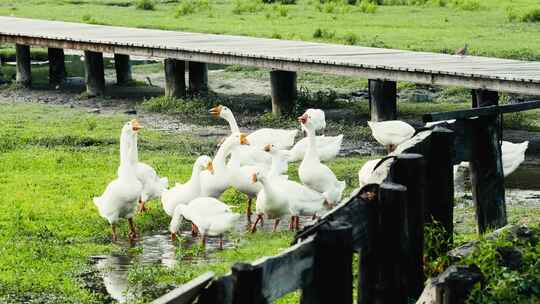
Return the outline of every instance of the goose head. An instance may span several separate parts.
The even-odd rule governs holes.
[[[212,165],[212,160],[209,156],[205,155],[201,155],[203,156],[199,156],[196,161],[194,166],[197,170],[201,171],[206,170],[211,171],[209,172],[214,173],[213,164]]]
[[[298,121],[300,122],[302,129],[306,130],[306,131],[310,130],[311,131],[315,131],[315,126],[313,120],[312,114],[306,111],[302,116],[298,117]]]
[[[209,112],[212,115],[216,117],[220,117],[228,121],[229,120],[233,118],[234,118],[234,116],[231,110],[227,107],[222,105],[219,105],[215,107],[210,109]]]
[[[252,178],[251,178],[253,183],[262,182],[264,182],[265,178],[265,174],[262,171],[258,170],[252,174]]]
[[[137,119],[133,119],[124,124],[124,125],[122,129],[122,134],[131,135],[137,134],[139,130],[143,128],[142,126]]]
[[[309,115],[313,123],[315,131],[321,130],[324,130],[326,126],[325,115],[324,111],[320,109],[316,109],[310,108],[311,109],[307,109],[305,113]]]
[[[278,159],[287,160],[290,156],[290,151],[286,150],[282,150],[278,149],[272,144],[268,144],[264,146],[263,150],[268,153],[274,157],[277,157]]]

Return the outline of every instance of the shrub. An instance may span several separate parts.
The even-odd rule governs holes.
[[[332,39],[335,37],[335,32],[326,30],[326,29],[317,28],[314,32],[313,34],[313,38]]]
[[[94,24],[98,24],[100,23],[89,14],[84,14],[86,15],[83,15],[81,19],[83,23]]]
[[[234,0],[233,3],[233,7],[232,11],[234,15],[235,14],[239,15],[245,13],[253,13],[261,10],[261,8],[259,4],[259,2],[252,0]]]
[[[184,16],[187,15],[192,14],[198,11],[208,10],[211,8],[209,3],[208,0],[185,0],[179,5],[178,6],[176,10],[176,17]]]
[[[453,0],[452,2],[452,6],[457,9],[469,11],[475,11],[481,9],[481,5],[479,1],[477,0]]]
[[[361,12],[364,13],[371,13],[369,14],[375,13],[377,9],[377,5],[369,1],[363,0],[360,5],[359,7]]]
[[[153,1],[151,0],[137,0],[136,3],[136,9],[145,10],[153,10],[155,9],[155,5]]]
[[[523,22],[540,22],[540,8],[534,8],[524,13],[520,20]]]
[[[282,17],[286,17],[288,14],[288,8],[286,6],[282,5],[276,5],[278,6],[274,6],[274,10],[277,14],[278,16]]]
[[[344,39],[344,43],[348,45],[355,45],[357,43],[358,39],[358,37],[353,33],[348,33],[342,38]]]

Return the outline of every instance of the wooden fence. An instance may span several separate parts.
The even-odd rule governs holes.
[[[453,197],[452,162],[453,133],[443,128],[420,131],[407,145],[403,145],[398,153],[382,160],[373,173],[373,182],[353,192],[350,198],[316,222],[297,233],[291,246],[278,255],[263,258],[251,263],[236,263],[227,275],[216,277],[211,273],[206,273],[156,300],[154,304],[173,303],[196,303],[247,304],[270,303],[293,291],[301,290],[300,303],[353,303],[353,267],[359,267],[357,303],[406,303],[419,297],[424,287],[423,262],[423,232],[425,219],[445,222],[450,236],[453,230],[451,225]],[[359,253],[358,265],[353,265],[353,253]],[[430,170],[436,162],[438,170]],[[431,187],[425,186],[429,178]]]

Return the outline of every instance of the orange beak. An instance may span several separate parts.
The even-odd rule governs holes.
[[[298,120],[301,124],[305,124],[307,122],[308,118],[307,114],[303,114],[302,116],[298,117]]]
[[[267,144],[264,148],[265,153],[266,152],[270,152],[271,151],[272,145],[271,144]]]
[[[137,119],[133,119],[131,122],[132,126],[132,130],[136,132],[143,128],[142,125],[140,125],[139,121]]]
[[[177,234],[175,233],[171,233],[171,239],[172,241],[176,241],[177,239]]]
[[[252,181],[253,183],[257,183],[258,181],[257,176],[254,172],[254,174],[252,174]]]
[[[209,161],[207,165],[207,169],[210,173],[214,174],[214,170],[213,163],[212,161]]]
[[[240,144],[243,145],[249,145],[249,141],[247,139],[247,135],[245,133],[241,133],[240,136]]]
[[[224,107],[220,105],[216,107],[210,109],[209,112],[212,116],[219,116],[223,108]]]

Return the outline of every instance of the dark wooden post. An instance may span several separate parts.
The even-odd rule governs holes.
[[[232,266],[232,272],[234,289],[233,294],[233,304],[266,304],[261,292],[262,284],[262,268],[253,266],[253,265],[246,263],[237,263]]]
[[[84,54],[85,58],[84,62],[85,66],[85,71],[86,91],[89,96],[99,96],[104,95],[105,85],[103,55],[101,52],[85,51]]]
[[[368,80],[369,92],[369,100],[371,121],[376,121],[395,120],[397,117],[397,87],[396,82],[392,81],[376,80],[371,79]]]
[[[507,220],[505,200],[504,175],[503,172],[500,143],[501,137],[499,126],[500,122],[497,116],[484,116],[467,122],[471,131],[471,151],[470,170],[473,198],[476,208],[476,214],[479,232],[483,233],[490,229],[494,229],[499,228],[507,224]],[[478,107],[490,106],[498,104],[498,92],[483,90],[476,90],[475,93]]]
[[[56,88],[63,84],[66,78],[66,71],[64,53],[64,49],[54,48],[48,48],[49,72],[49,84],[51,88]]]
[[[426,223],[436,222],[442,226],[446,232],[445,239],[449,241],[441,243],[446,248],[441,248],[442,252],[448,251],[453,243],[453,219],[454,197],[453,162],[455,153],[454,148],[454,135],[452,131],[442,128],[438,128],[433,131],[430,139],[429,150],[427,153],[427,179],[429,182],[429,187],[427,187],[428,195],[426,199],[425,214]]]
[[[114,54],[115,65],[117,84],[122,86],[123,85],[127,85],[131,83],[132,81],[132,75],[131,68],[130,59],[129,55],[118,54]]]
[[[475,285],[484,279],[480,270],[476,265],[464,266],[452,265],[445,270],[442,274],[432,279],[417,302],[417,304],[430,304],[434,303],[439,304],[458,304],[465,303]]]
[[[406,271],[403,267],[407,261],[407,256],[403,253],[408,231],[406,220],[406,187],[393,183],[384,182],[379,186],[378,201],[371,203],[368,209],[368,239],[366,248],[360,252],[360,268],[358,290],[358,304],[374,303],[385,304],[396,304],[407,303],[407,297],[405,287],[401,279]]]
[[[313,280],[302,287],[302,293],[300,303],[305,304],[341,303],[345,304],[353,302],[352,265],[352,225],[336,221],[327,223],[320,227],[316,237],[313,276]]]
[[[16,44],[16,62],[17,66],[16,75],[16,84],[26,87],[31,87],[31,63],[30,48],[28,45],[24,45]]]
[[[270,72],[271,84],[272,110],[274,116],[281,116],[287,114],[291,114],[294,108],[296,102],[297,96],[297,76],[296,72],[285,71],[279,70],[274,70]]]
[[[185,62],[180,60],[174,59],[165,59],[164,63],[165,67],[165,96],[169,97],[178,98],[185,97],[186,93],[185,74]]]
[[[188,62],[189,78],[189,89],[192,94],[199,95],[206,95],[208,92],[208,66],[206,63],[198,62]]]
[[[425,200],[427,196],[426,167],[423,156],[419,154],[399,154],[391,167],[390,176],[392,182],[403,185],[407,188],[406,222],[408,227],[408,232],[405,246],[403,248],[407,251],[403,253],[409,259],[403,266],[405,271],[402,274],[402,282],[406,287],[408,297],[414,299],[418,298],[424,287],[425,278],[423,268],[424,228],[424,210]]]

